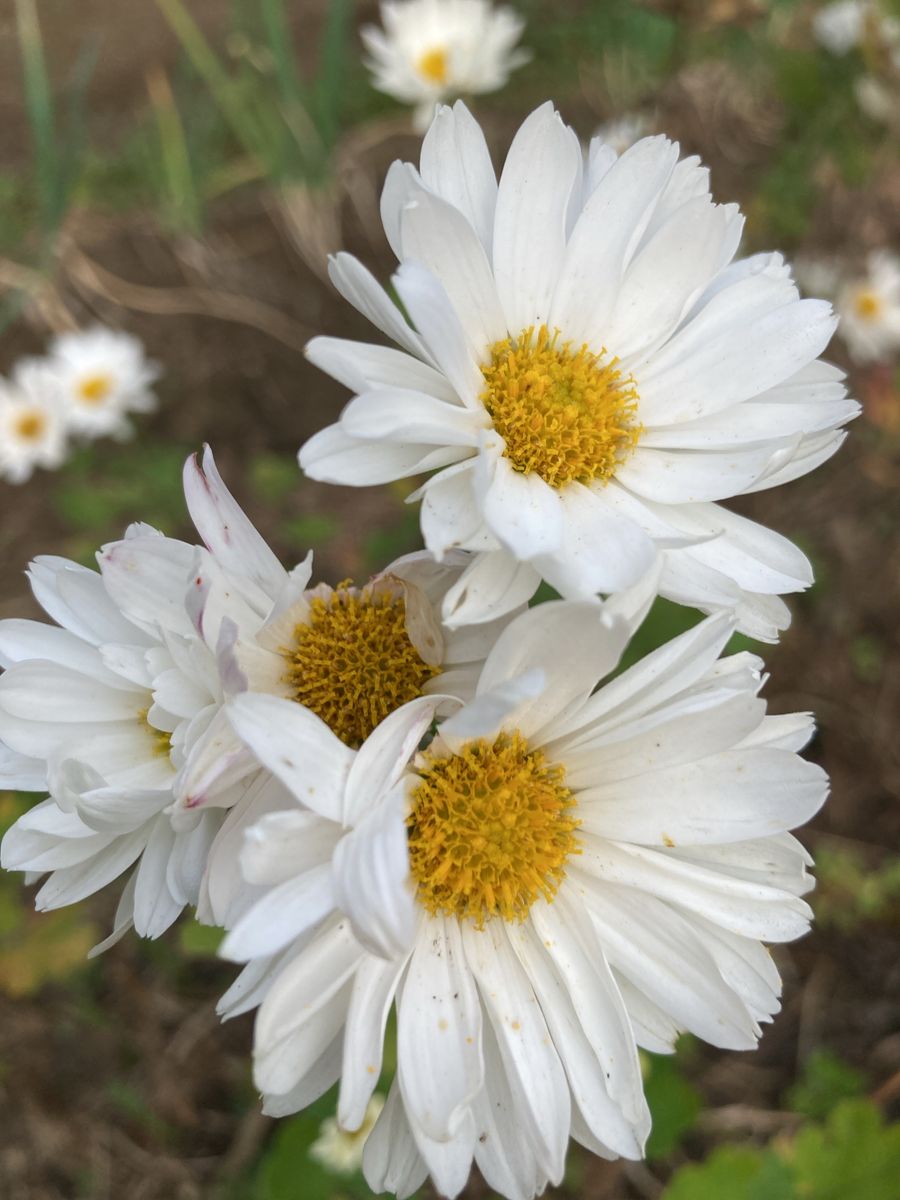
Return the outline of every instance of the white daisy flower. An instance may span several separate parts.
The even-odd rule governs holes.
[[[392,1004],[397,1010],[397,1075],[364,1153],[363,1170],[372,1189],[409,1196],[430,1174],[439,1193],[453,1197],[463,1188],[474,1159],[490,1187],[513,1200],[526,1200],[561,1178],[569,1135],[601,1155],[639,1157],[650,1125],[636,1047],[665,1053],[684,1029],[720,1047],[750,1049],[779,1006],[780,978],[762,941],[784,943],[806,932],[809,856],[787,830],[811,818],[826,797],[826,775],[797,755],[813,728],[808,715],[766,717],[760,661],[747,653],[718,659],[735,625],[727,613],[713,616],[598,689],[597,682],[614,669],[633,625],[616,603],[558,601],[531,609],[508,626],[487,658],[473,702],[456,708],[424,751],[413,751],[431,716],[425,697],[391,715],[355,755],[304,710],[276,698],[243,695],[235,703],[235,724],[259,757],[297,798],[295,809],[264,817],[246,833],[241,866],[257,897],[225,940],[224,955],[249,963],[219,1005],[225,1017],[259,1006],[255,1027],[255,1078],[273,1115],[295,1112],[340,1080],[337,1120],[345,1129],[359,1128],[381,1070],[384,1031]],[[316,780],[295,768],[302,756],[318,763]]]
[[[98,326],[87,330],[62,334],[51,343],[47,363],[58,378],[67,424],[73,433],[89,437],[126,436],[132,431],[127,414],[152,412],[158,404],[150,387],[160,375],[159,366],[146,360],[141,342],[129,334]]]
[[[498,186],[481,130],[462,103],[440,111],[423,143],[420,170],[397,162],[388,173],[381,204],[386,231],[401,265],[393,281],[411,325],[358,261],[343,253],[331,262],[332,280],[345,297],[402,347],[400,351],[327,337],[312,340],[308,358],[357,393],[336,423],[312,437],[300,451],[300,465],[314,479],[364,486],[434,472],[419,492],[424,543],[437,558],[453,547],[473,552],[473,562],[443,604],[446,624],[458,625],[490,619],[533,594],[541,576],[568,599],[630,587],[663,553],[662,594],[705,610],[734,609],[744,632],[773,641],[790,619],[780,594],[807,588],[813,576],[806,557],[786,539],[719,506],[718,500],[787,482],[831,456],[845,436],[836,428],[858,413],[835,368],[817,361],[836,325],[828,303],[801,299],[780,256],[768,254],[733,262],[743,224],[735,206],[712,203],[706,170],[663,137],[645,138],[620,157],[595,141],[586,170],[578,139],[547,103],[528,118],[513,141]]]
[[[649,134],[651,130],[651,122],[647,115],[639,112],[623,113],[602,125],[595,132],[594,138],[612,149],[617,155],[621,155],[636,142]]]
[[[365,1143],[384,1107],[384,1097],[376,1092],[368,1103],[363,1121],[358,1130],[352,1131],[345,1130],[334,1117],[327,1118],[322,1124],[318,1138],[310,1145],[309,1155],[333,1173],[350,1174],[360,1171]]]
[[[282,696],[303,705],[322,719],[345,744],[357,749],[389,713],[422,694],[437,692],[465,700],[471,697],[484,659],[512,613],[476,629],[447,630],[441,627],[440,612],[447,593],[458,587],[470,560],[463,552],[450,553],[439,563],[424,551],[399,558],[360,588],[347,581],[334,588],[321,584],[310,589],[312,555],[288,573],[279,564],[224,486],[208,449],[201,465],[192,458],[185,468],[185,493],[192,518],[211,554],[197,567],[196,578],[197,623],[217,657],[224,690],[230,694],[248,691]],[[211,725],[179,782],[177,807],[189,811],[202,805],[230,803],[232,792],[222,792],[222,782],[231,784],[257,768],[253,757],[230,727],[227,706]],[[233,584],[254,557],[258,564],[254,582],[262,588],[252,608],[236,607]]]
[[[215,660],[197,636],[184,605],[195,549],[142,526],[133,526],[123,540],[102,549],[99,574],[62,558],[40,557],[28,572],[36,599],[57,624],[12,619],[0,623],[0,738],[8,749],[0,771],[3,786],[50,791],[51,797],[23,815],[3,837],[0,860],[4,868],[49,876],[36,896],[37,908],[46,910],[72,903],[94,893],[134,866],[116,916],[114,940],[133,925],[141,935],[154,937],[165,931],[187,903],[196,903],[206,853],[222,814],[197,814],[177,832],[165,811],[173,800],[173,784],[197,734],[221,701]]]
[[[36,467],[55,469],[62,464],[66,456],[66,431],[61,408],[60,395],[54,379],[40,360],[26,359],[17,364],[10,381],[0,380],[0,477],[16,484],[27,481]]]
[[[368,54],[367,65],[374,75],[374,86],[404,103],[415,105],[414,123],[418,132],[426,130],[438,102],[446,99],[495,91],[504,86],[511,72],[531,58],[529,52],[516,48],[525,22],[509,7],[494,8],[487,0],[388,0],[380,5],[383,28],[365,26],[360,33]]]
[[[840,56],[845,55],[858,46],[862,39],[867,19],[874,7],[866,0],[839,0],[818,10],[813,17],[813,31],[817,41],[831,53]]]
[[[900,259],[884,249],[869,254],[866,273],[848,282],[839,293],[836,304],[840,319],[840,332],[852,357],[860,363],[889,360],[900,351]]]

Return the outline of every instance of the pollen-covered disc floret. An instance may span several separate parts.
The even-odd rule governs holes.
[[[617,368],[617,360],[593,353],[586,344],[575,350],[571,341],[560,341],[560,334],[543,325],[536,331],[530,326],[516,339],[508,338],[491,345],[489,364],[481,368],[487,385],[481,397],[506,445],[505,453],[515,470],[526,474],[534,472],[552,486],[609,479],[637,441],[641,429],[636,420],[638,397],[634,382]]]
[[[564,877],[567,857],[580,852],[575,833],[579,823],[571,814],[576,802],[566,784],[562,766],[547,763],[542,751],[530,749],[527,740],[516,732],[502,735],[493,741],[474,740],[453,756],[437,758],[427,754],[413,795],[408,831],[411,874],[417,885],[419,902],[432,914],[441,913],[474,921],[480,929],[491,916],[521,922],[539,896],[551,901]]]
[[[356,590],[346,581],[327,597],[318,596],[311,599],[309,620],[296,626],[293,645],[283,652],[289,666],[284,677],[296,700],[319,716],[346,745],[357,748],[389,713],[422,694],[422,688],[439,670],[423,661],[407,632],[406,605],[402,597],[367,588]]]

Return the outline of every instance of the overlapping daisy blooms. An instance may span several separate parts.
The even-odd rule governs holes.
[[[481,129],[462,103],[439,111],[423,143],[419,169],[397,162],[388,173],[382,197],[384,229],[401,266],[392,280],[409,322],[359,261],[342,253],[331,262],[331,277],[338,290],[401,349],[317,337],[307,348],[310,359],[356,393],[336,423],[312,437],[300,451],[300,464],[311,478],[356,486],[432,473],[418,492],[424,543],[438,558],[454,547],[473,552],[473,563],[444,601],[444,619],[450,626],[487,620],[530,597],[542,578],[568,599],[629,587],[662,556],[661,594],[704,611],[732,610],[743,632],[770,641],[790,622],[781,594],[805,589],[813,578],[807,558],[784,537],[722,507],[718,501],[788,482],[832,456],[858,406],[846,396],[841,371],[819,360],[836,326],[828,303],[802,299],[777,253],[735,260],[743,223],[736,206],[713,203],[706,170],[664,137],[643,138],[621,156],[595,139],[586,164],[577,138],[548,103],[528,117],[513,140],[498,183]]]
[[[437,701],[424,696],[389,716],[355,756],[319,719],[282,699],[244,694],[235,701],[235,726],[258,757],[293,795],[296,804],[249,824],[240,858],[246,881],[258,894],[225,939],[224,955],[249,963],[220,1004],[227,1017],[260,1005],[255,1024],[255,1077],[269,1113],[281,1115],[301,1109],[339,1080],[338,1122],[357,1129],[380,1074],[387,1015],[396,1006],[398,1066],[386,1105],[366,1145],[363,1167],[372,1189],[408,1196],[430,1175],[441,1195],[456,1196],[476,1162],[489,1186],[512,1200],[531,1197],[561,1178],[569,1136],[601,1155],[639,1158],[650,1126],[636,1048],[667,1052],[684,1029],[722,1048],[749,1049],[778,1008],[779,974],[762,942],[791,941],[807,929],[808,855],[787,830],[812,817],[827,796],[826,774],[797,755],[813,730],[808,714],[766,717],[760,660],[748,653],[719,657],[735,625],[728,613],[712,617],[598,688],[616,666],[636,622],[635,604],[555,601],[523,613],[500,635],[483,666],[473,701],[452,701],[432,740],[419,750]]]
[[[207,449],[202,463],[187,461],[184,485],[190,511],[205,546],[192,546],[139,524],[99,553],[99,573],[64,559],[41,557],[30,566],[34,595],[56,625],[24,620],[0,621],[0,742],[0,785],[51,794],[9,829],[2,843],[2,866],[49,877],[36,896],[38,908],[57,908],[97,891],[133,867],[115,922],[115,937],[132,927],[152,938],[166,929],[188,903],[199,904],[209,848],[230,808],[285,804],[283,790],[267,778],[229,724],[229,701],[244,690],[268,692],[322,715],[348,745],[359,745],[389,712],[432,688],[462,699],[471,698],[483,660],[504,621],[470,630],[443,631],[437,615],[444,593],[463,570],[459,554],[438,565],[427,553],[409,554],[363,587],[309,588],[311,556],[290,572],[283,567],[228,492]],[[215,893],[204,885],[200,916],[225,924]]]
[[[792,480],[832,455],[856,411],[837,370],[819,359],[835,327],[829,304],[801,299],[779,255],[735,260],[742,224],[736,207],[713,204],[705,170],[663,137],[644,138],[620,155],[595,139],[587,156],[549,104],[532,113],[515,138],[498,184],[482,132],[464,106],[440,110],[423,144],[420,168],[394,164],[381,204],[404,313],[357,260],[341,254],[331,263],[334,283],[400,349],[322,337],[310,343],[309,357],[356,393],[340,419],[301,449],[301,465],[315,478],[362,485],[418,476],[425,550],[399,558],[366,582],[312,585],[312,558],[285,569],[222,482],[209,449],[185,465],[185,499],[203,545],[189,545],[138,523],[98,554],[99,572],[50,556],[31,564],[32,590],[54,623],[0,621],[0,785],[50,794],[5,834],[0,861],[42,883],[39,908],[75,902],[127,874],[112,934],[159,935],[189,903],[200,920],[228,929],[223,955],[245,966],[219,1004],[224,1018],[255,1009],[254,1071],[268,1113],[293,1113],[339,1083],[338,1126],[353,1132],[374,1123],[362,1160],[371,1187],[408,1197],[429,1175],[442,1195],[457,1196],[475,1163],[491,1188],[512,1200],[528,1200],[561,1179],[569,1137],[601,1155],[640,1158],[650,1126],[637,1050],[669,1052],[683,1030],[721,1048],[751,1049],[779,1006],[780,977],[764,943],[790,942],[808,929],[809,857],[790,831],[816,814],[828,793],[825,772],[799,757],[814,728],[809,714],[766,715],[763,664],[749,652],[721,657],[735,629],[774,640],[789,618],[782,596],[812,581],[806,557],[785,538],[721,507],[719,500]],[[620,672],[629,641],[658,593],[708,613],[697,626]],[[390,1012],[396,1011],[398,1063],[383,1110],[374,1099]],[[527,607],[542,578],[563,598]]]

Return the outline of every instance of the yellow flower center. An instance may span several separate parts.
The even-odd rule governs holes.
[[[112,379],[109,375],[102,373],[97,373],[84,377],[79,383],[77,389],[78,398],[83,403],[90,406],[99,406],[106,400],[112,389]]]
[[[172,734],[160,729],[151,724],[148,717],[149,709],[138,712],[138,719],[143,725],[153,740],[153,752],[160,757],[170,757],[172,746]]]
[[[447,51],[443,48],[434,48],[421,55],[418,61],[417,67],[421,76],[431,83],[442,86],[448,82],[449,66]]]
[[[360,593],[350,589],[346,580],[327,598],[313,597],[308,621],[294,628],[294,645],[282,652],[289,666],[283,680],[292,688],[294,699],[318,715],[347,746],[357,748],[389,713],[422,694],[424,686],[440,669],[424,662],[410,639],[406,625],[406,607],[403,598],[365,588]]]
[[[47,427],[46,415],[38,410],[28,410],[16,418],[14,425],[15,432],[23,441],[38,441],[43,435]]]
[[[547,764],[542,751],[530,749],[525,738],[517,732],[490,741],[478,740],[466,744],[459,753],[442,759],[425,753],[407,824],[411,872],[417,886],[418,899],[427,911],[473,920],[480,929],[489,918],[499,916],[508,921],[522,921],[539,896],[552,900],[564,876],[567,857],[581,852],[574,832],[580,823],[571,815],[576,801],[565,784],[563,766]]]
[[[560,334],[542,325],[536,332],[531,326],[517,338],[496,342],[490,349],[490,363],[481,369],[487,386],[480,397],[506,444],[505,455],[515,470],[525,474],[536,473],[550,485],[558,488],[570,482],[608,481],[638,440],[642,428],[636,422],[638,395],[632,377],[623,378],[615,358],[608,359],[605,350],[596,355],[585,344],[575,351],[571,342],[559,342]]]
[[[883,306],[881,298],[877,293],[867,290],[861,290],[855,295],[854,305],[857,316],[861,319],[867,321],[876,320],[881,314]]]

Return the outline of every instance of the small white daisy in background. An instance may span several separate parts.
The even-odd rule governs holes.
[[[27,481],[35,468],[56,469],[65,460],[67,448],[66,426],[59,388],[53,374],[42,359],[25,359],[17,365],[10,380],[0,380],[0,477],[16,485]]]
[[[495,7],[487,0],[388,0],[380,6],[383,29],[372,25],[362,28],[361,36],[368,53],[367,65],[373,74],[375,87],[404,103],[415,105],[414,123],[418,132],[426,130],[437,104],[443,100],[495,91],[504,86],[511,72],[529,60],[531,53],[516,47],[525,23],[510,7]]]
[[[379,1093],[375,1093],[368,1103],[363,1121],[358,1130],[350,1131],[344,1129],[335,1117],[327,1118],[321,1125],[319,1136],[311,1145],[309,1151],[310,1156],[331,1172],[338,1174],[353,1174],[361,1169],[365,1143],[384,1106],[384,1097]]]
[[[779,1007],[780,978],[764,942],[790,942],[808,929],[809,856],[788,830],[811,819],[826,798],[827,776],[798,755],[814,729],[807,713],[769,717],[757,693],[766,676],[755,655],[719,657],[735,626],[728,614],[711,617],[606,683],[638,619],[618,598],[606,604],[558,601],[527,610],[502,633],[484,665],[473,702],[448,704],[430,746],[416,751],[431,714],[425,697],[392,714],[355,756],[319,721],[284,700],[247,694],[236,699],[236,727],[295,798],[294,808],[267,816],[247,831],[240,863],[256,897],[223,944],[224,956],[249,963],[219,1004],[225,1017],[257,1007],[253,1069],[268,1112],[280,1116],[305,1107],[339,1080],[337,1120],[344,1129],[360,1129],[381,1070],[386,1022],[397,1005],[397,1075],[363,1154],[363,1170],[372,1189],[408,1197],[430,1174],[441,1195],[457,1196],[476,1162],[489,1187],[514,1200],[527,1200],[561,1179],[569,1136],[601,1156],[639,1158],[650,1126],[637,1048],[667,1053],[683,1030],[722,1048],[751,1049]],[[297,772],[296,761],[315,747],[316,779]]]
[[[513,140],[498,183],[483,133],[465,105],[441,108],[422,144],[420,168],[397,161],[387,174],[381,202],[385,231],[401,266],[392,280],[411,324],[361,263],[346,253],[331,260],[335,287],[402,350],[319,337],[307,346],[308,358],[356,393],[335,424],[314,435],[300,451],[300,466],[313,479],[361,487],[431,473],[419,492],[423,541],[436,558],[456,548],[474,555],[462,581],[444,600],[444,621],[453,627],[490,620],[532,596],[542,578],[567,599],[612,593],[634,584],[662,556],[661,594],[705,611],[734,610],[744,633],[774,641],[791,617],[780,595],[808,588],[813,574],[805,555],[782,536],[723,508],[718,501],[783,484],[814,469],[837,450],[859,405],[847,397],[841,371],[819,360],[837,325],[829,303],[801,299],[785,262],[776,253],[735,260],[744,222],[736,206],[713,203],[707,170],[664,137],[643,138],[621,156],[595,139],[586,164],[580,143],[548,102],[529,116]]]
[[[599,126],[595,132],[594,139],[613,149],[620,156],[637,141],[651,133],[652,129],[652,122],[646,114],[635,112],[622,114]]]
[[[869,255],[865,274],[850,280],[841,288],[837,296],[836,305],[840,320],[839,330],[853,359],[862,364],[878,361],[890,361],[900,353],[900,258],[884,250],[878,250]]]
[[[127,418],[129,414],[152,412],[158,403],[150,387],[160,375],[160,367],[146,359],[141,341],[126,333],[98,326],[87,330],[62,334],[51,343],[46,362],[57,378],[67,424],[73,434],[93,438],[109,435],[122,438],[129,435],[132,428]]]
[[[862,75],[854,82],[854,90],[860,109],[873,120],[894,127],[900,126],[900,88],[892,88],[880,79],[872,75]],[[900,51],[898,49],[897,70],[900,71]]]
[[[866,21],[874,6],[867,0],[838,0],[818,10],[813,17],[813,32],[818,42],[832,54],[844,56],[860,44],[865,30]]]

